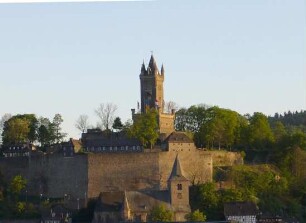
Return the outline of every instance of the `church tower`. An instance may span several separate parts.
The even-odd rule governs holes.
[[[175,221],[184,221],[185,219],[185,215],[189,213],[190,213],[189,196],[189,187],[190,183],[188,179],[184,177],[182,171],[179,159],[177,154],[177,156],[174,163],[171,174],[168,181],[168,185],[170,192],[170,199],[171,205],[174,210],[175,216]]]
[[[165,71],[164,70],[164,66],[162,65],[160,70],[158,69],[157,64],[152,53],[147,69],[144,63],[144,61],[141,67],[140,80],[141,107],[140,111],[143,115],[149,109],[155,108],[158,112],[158,124],[159,128],[160,138],[165,138],[174,131],[174,120],[175,116],[173,111],[169,114],[164,112],[164,87],[163,87]],[[135,111],[133,108],[132,112],[135,117]]]

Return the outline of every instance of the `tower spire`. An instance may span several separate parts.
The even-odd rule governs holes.
[[[188,180],[183,176],[181,167],[180,162],[178,156],[179,155],[177,155],[173,166],[171,174],[169,180]]]
[[[161,75],[164,75],[164,65],[162,63],[161,70]]]
[[[157,65],[155,59],[153,55],[153,54],[152,52],[148,67],[148,71],[150,67],[150,69],[154,75],[159,73]]]

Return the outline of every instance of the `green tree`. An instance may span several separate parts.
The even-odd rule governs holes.
[[[150,221],[157,222],[171,222],[173,219],[173,213],[169,210],[166,209],[165,206],[161,205],[154,207],[153,208],[150,212],[149,217]]]
[[[202,125],[203,124],[209,119],[210,113],[209,115],[210,110],[209,110],[207,105],[194,105],[186,109],[187,108],[182,108],[177,111],[175,117],[175,129],[178,131],[185,131],[192,132],[194,133],[199,131]]]
[[[228,109],[224,109],[216,107],[211,107],[206,110],[205,120],[203,121],[199,131],[195,133],[195,142],[198,147],[205,144],[207,148],[213,148],[216,144],[220,150],[221,147],[225,147],[231,149],[234,143],[238,141],[240,130],[239,132],[241,117],[237,112],[232,111]]]
[[[271,148],[271,146],[274,141],[274,139],[272,131],[269,123],[267,118],[264,114],[257,112],[256,111],[250,119],[250,124],[248,130],[249,142],[250,146],[256,149],[262,149]]]
[[[116,117],[114,120],[112,127],[114,129],[118,131],[121,131],[123,129],[123,125],[121,121],[120,117]]]
[[[2,135],[3,137],[3,143],[4,145],[20,143],[26,142],[30,142],[32,143],[37,139],[37,135],[38,121],[35,115],[33,114],[25,114],[21,115],[16,115],[11,117],[11,118],[4,122]]]
[[[285,135],[286,137],[287,133],[285,127],[282,122],[278,121],[277,120],[274,124],[274,125],[272,129],[274,136],[274,138],[276,142],[280,142]]]
[[[197,185],[195,185],[190,188],[190,202],[192,210],[194,210],[198,209],[202,212],[206,214],[208,220],[220,220],[223,216],[223,207],[221,202],[220,201],[220,196],[215,188],[215,187],[214,183],[210,182],[208,183]]]
[[[23,143],[28,141],[28,135],[30,131],[29,125],[29,121],[21,118],[16,118],[14,117],[5,122],[5,125],[3,133],[3,144],[14,144]]]
[[[158,126],[157,121],[157,113],[155,109],[150,109],[152,110],[149,110],[145,113],[138,116],[133,124],[130,128],[128,132],[131,137],[134,137],[138,139],[144,146],[149,147],[152,149],[158,137],[158,133],[157,130]]]
[[[7,121],[12,117],[11,114],[7,113],[6,113],[1,117],[0,122],[0,144],[2,144],[3,131],[6,120]]]
[[[10,184],[9,189],[11,193],[16,195],[20,194],[20,193],[26,186],[27,182],[25,178],[24,178],[20,175],[16,175],[12,180]]]
[[[55,116],[54,116],[52,124],[50,129],[52,133],[52,137],[56,143],[60,143],[64,138],[67,134],[60,131],[62,131],[61,125],[63,121],[63,119],[61,115],[59,114],[55,114]]]
[[[194,222],[206,221],[206,217],[203,213],[199,211],[199,209],[196,210],[186,215],[186,220]]]

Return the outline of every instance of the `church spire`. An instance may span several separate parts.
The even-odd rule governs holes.
[[[173,180],[181,180],[185,181],[185,180],[189,181],[183,176],[181,167],[180,162],[178,156],[179,155],[177,155],[173,166],[171,174],[169,179],[170,181]]]

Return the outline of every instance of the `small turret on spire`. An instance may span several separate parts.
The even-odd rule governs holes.
[[[141,68],[141,73],[144,74],[146,73],[146,68],[145,67],[144,60]]]
[[[161,75],[164,75],[164,67],[162,63],[161,70]]]

